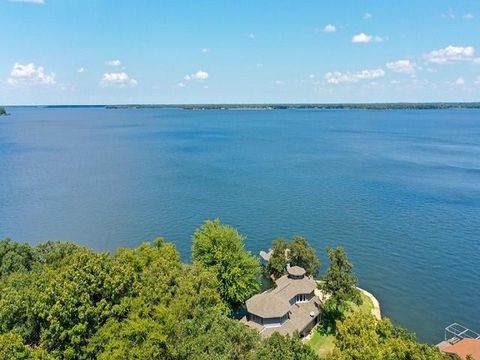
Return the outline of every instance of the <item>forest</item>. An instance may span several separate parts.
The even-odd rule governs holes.
[[[50,241],[34,246],[5,239],[0,241],[0,359],[23,359],[42,360],[65,359],[290,359],[306,360],[319,358],[315,351],[295,334],[288,336],[272,335],[266,339],[237,321],[236,316],[247,298],[261,290],[261,277],[269,270],[279,272],[278,262],[270,267],[262,267],[257,258],[245,249],[244,237],[234,228],[223,224],[218,220],[208,220],[192,236],[192,262],[184,262],[175,245],[160,237],[149,243],[142,244],[135,248],[119,248],[114,253],[98,252],[73,243]],[[417,343],[413,334],[395,326],[387,319],[378,320],[367,314],[344,312],[341,304],[353,295],[340,286],[334,306],[324,312],[333,315],[313,331],[333,331],[335,335],[335,350],[327,357],[331,359],[442,359],[443,355],[431,346]],[[321,265],[306,241],[295,239],[290,245],[296,248],[296,261],[303,262],[312,274],[316,274]],[[331,268],[322,276],[332,285],[336,279],[347,278],[346,287],[351,286],[352,275]],[[340,264],[336,260],[346,261],[344,251],[329,249],[331,264]],[[280,240],[273,244],[285,246]]]

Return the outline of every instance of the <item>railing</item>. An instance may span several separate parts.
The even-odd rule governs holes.
[[[475,339],[480,339],[480,334],[464,326],[457,323],[453,323],[446,327],[444,335],[445,341],[452,343],[454,343],[466,338]]]

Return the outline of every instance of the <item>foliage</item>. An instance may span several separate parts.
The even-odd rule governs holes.
[[[5,115],[7,115],[6,109],[5,108],[0,106],[0,116]]]
[[[356,312],[348,315],[344,321],[337,324],[337,331],[334,351],[327,358],[331,360],[400,360],[404,359],[421,360],[435,360],[448,359],[448,357],[442,354],[435,348],[429,345],[424,344],[420,344],[415,341],[415,336],[402,329],[394,327],[388,319],[378,321],[371,315],[360,312]]]
[[[327,251],[330,263],[327,273],[323,275],[321,279],[322,281],[319,286],[323,292],[329,295],[329,299],[327,301],[327,308],[333,317],[333,319],[338,319],[345,311],[349,301],[359,304],[361,303],[361,298],[359,290],[356,288],[357,284],[357,279],[352,272],[353,266],[349,261],[345,252],[340,246],[336,248],[328,248]]]
[[[182,359],[193,359],[200,360],[219,359],[232,360],[252,359],[261,343],[260,336],[256,333],[237,321],[223,316],[219,317],[208,314],[204,314],[187,322],[184,331],[184,337],[178,349],[177,358]]]
[[[300,266],[306,270],[307,275],[316,276],[320,267],[320,262],[316,254],[315,249],[310,246],[308,242],[304,237],[298,236],[294,236],[292,240],[288,246],[289,250],[289,259],[291,266]]]
[[[86,249],[75,244],[70,242],[52,241],[47,241],[47,242],[40,244],[34,248],[35,258],[36,262],[43,264],[47,264],[55,266],[58,266],[65,257],[70,255],[77,251]]]
[[[245,250],[244,245],[244,237],[239,234],[237,230],[230,226],[221,224],[220,219],[206,221],[195,233],[193,237],[192,255],[193,261],[200,264],[204,267],[211,270],[216,274],[218,281],[219,291],[222,297],[232,310],[236,310],[243,306],[246,300],[259,291],[260,287],[260,277],[261,269],[258,259]]]
[[[132,249],[118,249],[114,254],[98,253],[70,243],[50,242],[33,247],[6,240],[0,242],[1,255],[0,264],[0,359],[50,360],[123,359],[129,360],[138,359],[194,360],[213,359],[261,360],[274,359],[310,360],[318,358],[310,347],[302,343],[297,335],[284,337],[276,333],[267,339],[230,317],[232,305],[241,301],[239,297],[229,297],[235,288],[244,297],[258,289],[258,262],[244,249],[243,238],[236,230],[213,220],[204,224],[194,235],[194,264],[183,263],[175,246],[160,238]],[[411,359],[424,359],[415,354],[434,354],[431,348],[416,343],[412,335],[385,322],[369,324],[368,319],[358,324],[369,331],[355,331],[353,322],[342,323],[337,340],[339,348],[333,359],[351,359],[352,348],[357,346],[354,337],[365,333],[373,336],[371,353],[385,355],[387,359],[404,359],[396,354],[413,354]]]
[[[17,271],[29,271],[32,267],[35,262],[33,249],[29,245],[25,244],[16,243],[7,238],[8,239],[0,240],[0,277],[4,276]]]
[[[267,271],[269,275],[276,279],[280,277],[285,274],[287,260],[286,257],[286,253],[288,246],[287,240],[281,239],[274,240],[272,244],[272,253],[270,257],[269,261],[267,265]]]
[[[311,247],[306,239],[300,236],[294,236],[292,240],[289,242],[281,238],[273,241],[272,246],[272,254],[267,265],[267,273],[274,278],[277,278],[285,274],[287,262],[292,266],[299,266],[305,269],[308,276],[316,276],[320,267],[320,262],[316,254],[315,249]]]
[[[315,360],[319,359],[312,348],[303,344],[296,334],[292,336],[282,336],[277,333],[275,333],[263,342],[256,358],[260,360],[276,359],[289,360]]]
[[[61,260],[65,257],[82,248],[72,243],[66,242],[62,242],[48,241],[35,247],[31,247],[30,245],[13,242],[8,238],[0,241],[0,277],[19,271],[30,271],[36,266],[43,264],[56,265],[60,264]]]

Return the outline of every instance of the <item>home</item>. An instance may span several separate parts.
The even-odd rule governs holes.
[[[261,335],[266,337],[276,332],[280,333],[281,335],[292,334],[296,331],[302,336],[309,334],[311,330],[318,322],[320,317],[321,311],[320,307],[321,303],[319,298],[315,295],[315,291],[317,284],[313,278],[306,275],[306,271],[302,268],[297,266],[287,266],[287,274],[281,277],[275,281],[275,287],[264,292],[256,295],[246,301],[246,308],[247,314],[241,321],[250,327],[257,330]]]

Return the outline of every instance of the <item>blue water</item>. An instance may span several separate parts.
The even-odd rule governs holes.
[[[98,108],[60,109],[10,108],[11,116],[0,118],[0,236],[34,244],[49,239],[73,240],[99,250],[112,250],[120,246],[134,246],[160,235],[176,243],[184,258],[188,260],[193,230],[205,219],[217,217],[239,228],[247,237],[247,247],[254,252],[264,249],[278,236],[305,235],[322,255],[324,271],[327,265],[323,251],[327,245],[344,245],[354,265],[362,286],[372,291],[380,300],[383,312],[398,324],[415,331],[422,341],[434,342],[443,338],[443,327],[455,320],[480,331],[480,110],[408,111],[326,111],[312,110],[246,111],[110,110]]]

